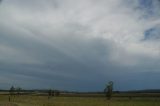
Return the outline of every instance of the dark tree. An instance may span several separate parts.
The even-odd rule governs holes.
[[[22,88],[18,87],[16,89],[17,95],[20,95]]]
[[[113,81],[112,81],[108,82],[108,84],[106,86],[105,90],[104,90],[106,94],[106,96],[108,99],[109,101],[111,99],[113,91]]]
[[[48,92],[48,96],[52,96],[52,91],[51,88]]]
[[[14,86],[11,86],[10,91],[9,89],[9,93],[10,95],[8,99],[10,103],[11,100],[12,95],[14,98],[15,93],[15,89]],[[13,98],[12,100],[14,100]]]
[[[55,96],[55,90],[52,90],[52,96]]]
[[[59,90],[55,90],[55,96],[59,96],[60,95],[60,91]]]
[[[48,99],[50,99],[53,95],[54,97],[54,90],[51,90],[51,88],[48,92]]]
[[[15,91],[14,85],[13,87],[12,85],[9,91],[10,95],[14,95]]]

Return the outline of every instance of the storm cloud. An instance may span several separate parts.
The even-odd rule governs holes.
[[[1,71],[0,80],[0,88],[8,88],[12,85],[21,86],[26,89],[41,88],[52,88],[65,90],[94,91],[101,91],[107,82],[111,80],[115,82],[115,90],[148,89],[160,87],[158,80],[160,80],[158,75],[160,72],[160,45],[159,40],[160,13],[159,15],[160,4],[158,0],[99,0],[26,0],[4,0],[0,5],[0,73]]]

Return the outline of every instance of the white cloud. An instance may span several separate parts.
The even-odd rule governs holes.
[[[1,7],[1,17],[2,17],[1,21],[8,22],[8,25],[12,24],[13,28],[15,26],[19,31],[23,28],[27,31],[23,33],[29,33],[27,32],[33,33],[31,36],[35,37],[45,42],[51,42],[48,44],[59,46],[56,48],[62,49],[66,49],[62,47],[65,44],[54,44],[55,39],[66,39],[67,37],[72,39],[73,36],[78,36],[83,39],[102,38],[108,40],[116,44],[113,45],[120,49],[116,52],[120,52],[124,49],[125,52],[131,57],[135,58],[134,55],[145,55],[149,57],[159,56],[158,52],[159,49],[154,46],[151,49],[151,43],[141,42],[144,36],[144,31],[154,26],[160,22],[157,20],[143,19],[142,16],[143,11],[133,9],[138,5],[138,1],[132,2],[132,5],[127,4],[129,1],[122,0],[116,1],[118,0],[106,0],[108,1],[100,0],[102,1],[86,0],[78,1],[73,0],[63,1],[59,1],[53,0],[55,1],[48,0],[44,2],[43,0],[33,2],[29,1],[25,2],[23,1],[15,0],[11,2],[6,0]],[[113,55],[112,57],[114,58],[117,56]],[[132,62],[132,59],[127,60]],[[20,36],[27,36],[25,34]],[[57,6],[55,9],[55,5]],[[65,52],[64,50],[61,51]]]
[[[94,65],[99,68],[102,64],[103,70],[104,71],[98,72],[103,74],[105,69],[111,69],[114,67],[109,65],[122,66],[134,66],[141,67],[138,65],[149,65],[145,62],[145,58],[146,59],[152,62],[155,61],[159,61],[159,43],[152,41],[143,41],[145,31],[160,24],[157,14],[148,18],[143,17],[147,12],[143,10],[137,8],[139,4],[138,0],[133,1],[131,0],[64,0],[33,0],[35,1],[27,0],[28,1],[22,0],[4,0],[0,6],[0,22],[1,34],[0,38],[5,39],[0,44],[0,57],[7,56],[7,59],[2,60],[13,60],[11,61],[22,60],[20,62],[28,64],[30,62],[36,64],[41,64],[46,65],[46,63],[55,64],[56,69],[59,66],[69,68],[65,70],[70,70],[76,68],[67,62],[70,62],[76,66],[78,63],[77,67],[81,67],[81,65],[87,69],[93,69]],[[159,9],[158,5],[154,4],[155,6],[154,10],[156,13]],[[68,73],[75,75],[80,72],[75,73],[68,71]],[[98,69],[95,68],[95,74]]]
[[[66,45],[71,41],[66,39],[81,40],[92,39],[97,38],[106,39],[106,42],[112,42],[115,47],[112,48],[119,48],[110,55],[116,61],[122,61],[123,59],[117,58],[117,52],[121,58],[121,54],[125,54],[129,56],[127,60],[133,61],[139,62],[139,58],[135,58],[135,56],[140,55],[146,55],[150,57],[159,56],[158,52],[158,48],[156,48],[149,43],[145,42],[141,42],[144,36],[144,31],[158,23],[153,20],[147,20],[143,19],[141,14],[143,11],[133,9],[139,5],[137,1],[133,2],[132,1],[132,5],[126,3],[131,3],[124,0],[114,1],[116,0],[111,0],[103,1],[105,0],[97,1],[90,0],[76,1],[72,0],[62,1],[50,1],[52,0],[42,1],[43,0],[31,2],[31,1],[24,2],[24,1],[15,0],[11,2],[6,0],[1,7],[1,11],[0,9],[3,24],[14,27],[15,32],[19,30],[23,33],[20,36],[28,37],[29,36],[39,40],[39,41],[55,47],[66,54],[76,58],[77,54],[74,55],[72,49],[75,48],[72,44],[68,45],[69,46],[66,50]],[[65,40],[68,42],[61,42]]]

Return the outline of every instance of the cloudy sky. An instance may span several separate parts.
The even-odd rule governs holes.
[[[0,4],[0,89],[9,89],[11,85],[19,86],[26,89],[43,88],[51,88],[64,90],[87,91],[100,91],[104,89],[105,85],[108,81],[114,81],[114,90],[121,90],[150,89],[156,89],[160,88],[160,11],[160,0],[3,0]]]

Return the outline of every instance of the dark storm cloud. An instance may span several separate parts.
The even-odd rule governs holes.
[[[60,83],[59,86],[62,84],[63,85],[67,83],[67,81],[72,84],[77,82],[78,81],[82,83],[81,79],[88,79],[88,74],[92,73],[93,71],[97,72],[103,67],[105,67],[105,65],[101,59],[108,53],[108,55],[110,50],[108,48],[108,52],[106,49],[108,45],[107,42],[102,39],[81,40],[79,40],[84,38],[81,38],[77,37],[65,38],[65,37],[58,40],[55,44],[51,45],[47,44],[40,40],[39,40],[26,36],[27,37],[21,36],[21,31],[11,30],[10,27],[5,28],[1,26],[1,34],[0,38],[1,42],[1,46],[6,49],[3,50],[3,52],[6,52],[2,55],[1,53],[2,62],[1,60],[1,70],[6,78],[10,73],[10,75],[9,79],[13,77],[13,83],[11,80],[10,84],[14,83],[18,83],[20,85],[24,82],[30,81],[32,85],[32,81],[29,80],[33,78],[38,80],[35,81],[40,81],[40,83],[46,81],[45,84],[50,83],[46,86],[53,86],[49,84],[52,84],[52,82],[54,87],[55,81],[57,82],[55,83]],[[89,75],[95,77],[97,74]],[[20,76],[24,76],[24,79],[20,79],[23,78]],[[10,29],[10,32],[6,31]],[[58,46],[56,45],[60,46],[62,47],[56,47]],[[17,77],[13,76],[17,75]],[[72,31],[71,33],[68,34],[72,34]],[[36,84],[35,87],[37,86]]]
[[[21,86],[25,88],[51,88],[86,91],[90,90],[94,91],[98,90],[102,90],[106,83],[112,79],[115,83],[115,89],[120,90],[148,88],[150,87],[159,87],[152,83],[158,84],[156,75],[151,82],[150,79],[145,80],[151,75],[153,76],[159,72],[159,50],[146,41],[140,42],[140,40],[144,37],[143,32],[156,25],[150,20],[144,19],[140,20],[142,11],[133,10],[141,4],[136,2],[130,3],[123,0],[116,1],[112,0],[104,0],[98,1],[84,0],[75,2],[74,0],[45,0],[36,0],[32,1],[28,0],[5,0],[0,7],[0,59],[0,83],[2,88],[8,88],[12,85]],[[149,36],[155,36],[151,30]],[[152,84],[147,85],[147,81],[150,81]],[[145,22],[150,23],[145,26]]]

